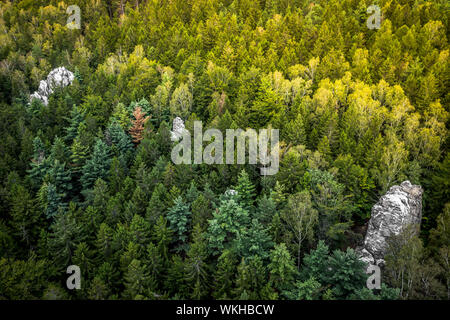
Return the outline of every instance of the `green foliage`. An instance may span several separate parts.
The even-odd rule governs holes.
[[[448,131],[450,119],[448,21],[448,4],[444,1],[420,1],[408,6],[403,0],[380,1],[383,17],[379,31],[367,29],[366,3],[355,1],[210,1],[196,3],[158,0],[152,1],[79,1],[83,16],[80,31],[65,28],[67,3],[32,1],[3,1],[0,10],[0,246],[0,299],[259,299],[449,299],[449,174]],[[279,129],[280,164],[276,176],[260,176],[258,165],[176,165],[171,162],[171,124],[176,115],[184,119],[186,128],[191,131],[195,120],[203,121],[203,129],[218,128],[224,135],[227,129]],[[352,249],[362,240],[372,206],[390,187],[407,180],[424,187],[421,233],[406,231],[390,240],[381,290],[364,289],[365,275]],[[68,86],[53,89],[46,103],[28,97],[41,86],[50,71],[63,65],[74,73],[75,80]],[[63,288],[66,266],[73,263],[81,266],[85,287],[70,294]],[[151,119],[138,129],[139,145],[133,145],[130,131],[137,106]]]
[[[274,246],[276,247],[271,251],[270,259],[270,263],[268,266],[270,277],[270,281],[272,285],[280,291],[284,290],[288,290],[292,283],[297,273],[294,262],[291,256],[284,243],[279,244]]]
[[[226,247],[233,246],[233,241],[235,241],[238,236],[242,236],[245,232],[245,228],[249,225],[249,213],[238,204],[237,201],[236,196],[227,197],[223,196],[219,207],[213,212],[213,216],[209,223],[207,239],[208,239],[209,247],[214,254],[218,254]]]
[[[236,266],[237,262],[235,257],[230,250],[224,250],[220,257],[218,258],[217,267],[214,276],[214,291],[212,295],[216,299],[230,299],[232,295],[231,291],[233,286],[233,278],[236,272]]]
[[[339,299],[343,299],[364,288],[366,284],[367,275],[365,273],[365,263],[361,261],[355,252],[349,247],[347,251],[335,250],[330,256],[328,247],[323,241],[319,241],[318,247],[309,254],[304,257],[301,274],[301,278],[307,281],[312,278],[319,282],[323,289],[330,289],[333,297]]]
[[[105,179],[107,176],[111,160],[109,156],[109,147],[105,143],[100,140],[97,140],[91,158],[87,161],[82,170],[83,174],[80,180],[85,190],[90,189],[98,178]]]
[[[238,201],[242,208],[250,212],[252,210],[255,194],[255,188],[250,180],[248,175],[246,171],[242,170],[239,174],[238,179],[238,183],[236,187]]]
[[[173,207],[168,211],[167,215],[167,219],[170,223],[170,227],[174,232],[175,236],[175,240],[185,244],[187,237],[187,233],[189,226],[191,212],[190,212],[188,207],[180,196],[175,199]]]
[[[186,280],[191,291],[191,297],[194,299],[201,299],[205,297],[209,290],[209,278],[208,280],[209,267],[206,260],[208,256],[207,253],[207,245],[200,227],[196,224],[193,231],[193,239],[187,254],[186,262],[185,264]]]
[[[0,290],[2,299],[20,300],[39,299],[46,283],[45,277],[46,277],[45,271],[48,262],[44,260],[37,260],[34,255],[25,261],[21,260],[12,260],[5,258],[0,258],[0,268],[2,271],[0,274]]]

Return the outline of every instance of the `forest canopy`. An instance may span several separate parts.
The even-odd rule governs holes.
[[[0,299],[449,299],[450,295],[450,157],[448,151],[450,83],[448,32],[449,1],[399,0],[360,1],[352,0],[214,0],[0,1],[0,13]],[[190,131],[195,121],[202,121],[204,129],[277,128],[280,134],[280,167],[276,175],[261,176],[257,165],[196,164],[176,166],[170,159],[172,120],[179,116]],[[380,291],[366,289],[367,275],[354,249],[361,243],[373,204],[393,186],[407,180],[424,188],[421,235],[403,234],[392,240],[403,244],[402,250],[388,254]],[[63,66],[75,74],[71,85],[55,89],[46,103],[29,97],[51,71]],[[79,265],[82,278],[81,290],[66,289],[67,266]],[[374,3],[381,8],[380,29],[369,29],[367,8]],[[69,5],[80,7],[80,29],[67,27]]]

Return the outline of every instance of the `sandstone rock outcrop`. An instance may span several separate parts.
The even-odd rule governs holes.
[[[173,121],[173,127],[171,133],[171,140],[176,142],[177,141],[180,139],[182,135],[185,130],[185,127],[184,122],[180,117],[176,117]]]
[[[60,68],[53,69],[48,75],[46,80],[41,80],[37,91],[30,95],[30,102],[34,98],[41,100],[44,105],[48,105],[48,98],[53,92],[56,87],[64,87],[70,85],[75,78],[73,73],[64,67],[58,67]]]
[[[396,235],[400,234],[404,227],[413,224],[420,224],[422,216],[422,197],[423,189],[418,185],[413,185],[408,181],[404,181],[400,185],[392,186],[386,194],[380,198],[378,202],[373,206],[369,223],[363,246],[357,249],[362,260],[367,263],[379,265],[384,265],[384,257],[387,247],[387,239],[392,235]]]

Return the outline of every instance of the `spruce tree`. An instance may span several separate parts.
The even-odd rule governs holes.
[[[96,143],[91,157],[86,163],[83,167],[81,181],[84,190],[90,189],[98,178],[106,179],[110,166],[110,162],[109,147],[105,143],[98,139]]]
[[[268,266],[270,277],[270,281],[272,285],[280,291],[285,290],[289,290],[296,275],[296,271],[294,262],[291,256],[284,243],[278,244],[280,245],[275,245],[274,249],[270,253],[270,262]]]
[[[155,188],[153,192],[149,203],[146,210],[146,217],[150,222],[154,222],[158,220],[158,217],[164,214],[167,208],[166,195],[167,192],[166,189],[162,183],[159,183]]]
[[[142,299],[148,297],[148,285],[149,277],[145,267],[140,260],[134,259],[130,263],[124,276],[125,282],[125,289],[122,296],[126,299],[133,299],[131,300]]]
[[[250,211],[253,209],[253,205],[255,196],[255,187],[251,181],[246,171],[242,170],[239,174],[238,180],[238,184],[236,187],[237,194],[238,196],[238,200],[241,206],[248,211]]]
[[[145,116],[145,112],[143,112],[141,107],[140,106],[136,106],[133,112],[134,120],[132,120],[132,125],[130,129],[129,130],[131,136],[132,136],[134,144],[139,144],[143,138],[144,124],[149,120],[149,116]]]
[[[226,249],[222,253],[218,259],[217,266],[216,270],[214,274],[214,290],[212,296],[216,299],[231,299],[232,295],[231,291],[233,287],[233,278],[236,273],[236,258],[230,250]]]
[[[44,177],[51,163],[50,159],[47,157],[44,145],[39,137],[36,137],[33,142],[34,151],[32,160],[31,161],[31,167],[28,171],[28,174],[31,180],[32,184],[34,188],[39,188],[41,185]]]
[[[185,245],[187,238],[187,233],[189,228],[190,220],[191,213],[187,204],[185,204],[183,200],[180,196],[175,199],[173,207],[168,210],[167,217],[168,222],[169,220],[170,228],[173,230],[175,239],[180,245]]]
[[[209,289],[208,278],[209,268],[207,262],[207,245],[200,227],[196,224],[193,231],[193,240],[187,253],[186,264],[186,280],[191,289],[191,299],[203,299],[208,293]]]

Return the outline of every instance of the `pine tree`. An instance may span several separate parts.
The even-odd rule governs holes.
[[[112,116],[113,120],[117,121],[119,123],[123,130],[128,130],[129,127],[131,123],[129,116],[129,113],[126,108],[124,104],[119,102],[114,108]]]
[[[167,220],[161,215],[156,222],[156,225],[154,226],[153,233],[152,237],[157,246],[159,252],[164,262],[164,266],[167,266],[169,262],[169,246],[172,241],[172,233],[171,229],[167,225]]]
[[[256,216],[259,222],[266,226],[270,224],[273,218],[277,211],[275,202],[273,201],[271,197],[267,197],[266,195],[263,195],[263,197],[259,198],[257,202],[258,204]]]
[[[97,238],[95,243],[98,251],[100,253],[102,261],[107,261],[111,258],[113,251],[113,232],[112,228],[107,225],[106,223],[102,223],[99,228],[97,234]]]
[[[68,199],[69,195],[72,190],[71,175],[70,169],[66,168],[66,164],[62,163],[58,160],[54,160],[51,166],[48,171],[48,181],[53,184],[57,191],[61,199]]]
[[[31,167],[28,171],[28,173],[34,188],[39,188],[41,185],[44,177],[51,163],[46,154],[44,145],[39,137],[36,137],[33,142],[34,149],[33,158],[31,163]]]
[[[88,291],[88,299],[95,300],[107,300],[110,295],[111,294],[110,289],[104,282],[104,281],[97,276],[92,279]]]
[[[90,193],[90,197],[87,199],[93,207],[96,210],[101,213],[105,214],[108,204],[110,197],[110,195],[108,191],[108,187],[107,183],[103,180],[98,178],[95,182],[94,187],[92,193]]]
[[[284,195],[285,190],[284,186],[277,181],[276,181],[274,189],[271,193],[270,198],[274,201],[277,206],[278,209],[281,209],[284,205],[286,198],[285,193]]]
[[[226,249],[222,253],[218,259],[216,271],[214,275],[214,290],[212,296],[216,299],[231,299],[232,296],[233,278],[236,272],[236,260],[232,252]]]
[[[70,161],[71,163],[72,171],[77,178],[81,175],[82,169],[85,164],[89,154],[89,147],[82,144],[79,138],[77,136],[73,142],[71,149]]]
[[[127,245],[125,250],[121,255],[119,260],[120,264],[120,269],[124,274],[127,270],[130,264],[134,259],[138,259],[139,260],[142,256],[142,248],[137,244],[132,241],[129,241]]]
[[[130,134],[133,138],[133,142],[136,144],[139,144],[143,138],[144,124],[149,120],[149,116],[145,116],[145,114],[140,106],[136,106],[133,112],[134,120],[130,121],[132,122],[132,126],[129,130]]]
[[[195,225],[200,225],[200,227],[204,230],[206,230],[208,226],[208,220],[212,218],[212,206],[209,200],[207,200],[205,196],[202,194],[200,194],[191,205],[192,215],[192,224]]]
[[[105,138],[107,145],[111,146],[111,150],[114,155],[119,158],[121,163],[124,165],[128,164],[133,152],[132,143],[130,138],[116,121],[112,121],[107,128],[105,132]]]
[[[130,231],[132,235],[132,241],[133,241],[137,244],[144,246],[147,244],[150,239],[151,234],[150,233],[150,224],[141,216],[137,214],[135,214],[131,222],[130,227]]]
[[[286,142],[291,144],[292,145],[305,145],[307,140],[306,132],[303,118],[301,114],[299,113],[295,119],[289,122],[286,126],[286,132],[285,134],[286,138]]]
[[[166,189],[162,183],[159,183],[155,188],[153,192],[149,203],[146,210],[146,217],[148,221],[153,222],[157,221],[158,217],[164,214],[167,207],[166,202],[166,193],[167,193]]]
[[[54,221],[50,227],[51,231],[52,231],[48,240],[50,253],[57,268],[63,269],[69,266],[77,245],[83,241],[85,237],[82,233],[82,226],[78,224],[74,212],[69,211],[68,213],[56,215]]]
[[[40,211],[36,207],[36,202],[27,190],[26,188],[18,184],[13,184],[10,194],[10,200],[11,208],[10,212],[11,216],[10,224],[14,231],[14,233],[20,241],[23,241],[26,245],[30,245],[36,241],[38,236],[38,226],[40,223],[41,218]]]
[[[51,149],[50,156],[53,161],[57,161],[61,163],[67,163],[69,159],[69,151],[66,146],[62,138],[56,137],[54,141]]]
[[[86,163],[83,167],[81,181],[84,190],[90,189],[98,178],[106,179],[110,167],[110,163],[109,148],[105,143],[98,139],[94,147],[93,153],[90,159]]]
[[[167,196],[167,203],[172,206],[174,205],[177,198],[181,197],[181,192],[178,187],[174,185],[170,190]]]
[[[149,274],[151,286],[152,291],[156,291],[163,282],[163,277],[166,273],[166,270],[164,268],[164,262],[159,252],[157,247],[151,241],[147,247],[147,248],[144,260],[148,270],[149,270]]]
[[[167,278],[165,282],[165,287],[169,292],[170,295],[174,297],[179,297],[180,299],[184,299],[188,297],[188,290],[186,281],[185,276],[185,265],[183,260],[178,254],[174,254],[171,258],[170,264],[169,265]]]
[[[111,166],[109,172],[109,188],[111,192],[111,194],[115,194],[121,190],[123,182],[124,182],[125,178],[125,171],[123,166],[120,162],[120,160],[116,157],[115,156],[112,160]]]
[[[148,274],[145,267],[140,260],[133,259],[130,263],[124,276],[125,280],[125,289],[122,296],[126,299],[134,299],[132,300],[141,299],[147,297],[148,293]]]
[[[279,244],[274,246],[276,247],[270,252],[270,262],[268,266],[270,277],[270,281],[272,285],[280,291],[284,290],[288,290],[292,283],[296,275],[296,271],[294,262],[291,256],[284,243]]]
[[[55,217],[58,214],[62,214],[65,212],[66,206],[63,202],[60,195],[57,191],[56,187],[52,184],[44,183],[41,187],[38,192],[38,197],[41,209],[42,209],[48,219]]]
[[[246,258],[242,258],[240,263],[237,268],[237,271],[235,283],[235,288],[233,291],[235,298],[241,300],[248,300],[251,292],[251,280],[250,269],[245,259]]]
[[[179,196],[175,200],[173,207],[168,211],[167,216],[167,220],[169,221],[170,227],[174,233],[175,239],[182,247],[186,243],[187,237],[187,232],[189,228],[190,217],[191,213],[188,206],[184,203],[183,199]]]
[[[236,202],[234,198],[228,198],[224,197],[221,201],[220,207],[213,212],[213,218],[209,221],[209,225],[207,235],[209,247],[213,252],[215,254],[219,254],[227,246],[231,246],[238,235],[242,233],[245,228],[249,225],[249,213]]]
[[[186,119],[191,111],[193,103],[193,96],[188,87],[186,83],[182,83],[179,87],[175,89],[172,95],[172,98],[170,102],[170,109],[171,113],[175,116],[179,116]]]
[[[273,244],[269,234],[264,227],[256,218],[252,220],[251,227],[241,231],[237,234],[236,243],[232,245],[234,245],[237,251],[241,256],[245,257],[249,257],[256,256],[259,258],[266,259],[269,255],[269,251]]]
[[[238,185],[236,186],[236,190],[238,194],[238,196],[239,202],[242,207],[248,211],[250,211],[253,209],[253,205],[255,196],[255,188],[253,184],[250,180],[248,175],[245,170],[242,170],[239,174],[238,181]]]
[[[186,266],[186,279],[191,289],[191,299],[202,299],[207,295],[209,290],[208,286],[208,274],[209,270],[207,262],[207,245],[200,227],[196,225],[193,231],[193,240],[187,253]]]
[[[86,242],[80,242],[76,247],[72,260],[73,264],[74,264],[80,267],[81,275],[83,280],[85,281],[91,278],[90,276],[93,270],[94,258],[94,253],[89,247]]]
[[[145,215],[147,206],[148,206],[148,196],[142,189],[139,185],[138,185],[132,194],[130,201],[128,201],[125,207],[126,213],[127,216],[131,216],[131,217],[135,214],[141,215]]]
[[[191,204],[196,200],[199,195],[199,192],[196,186],[196,184],[194,180],[191,180],[191,182],[185,196],[186,200],[189,204]]]

